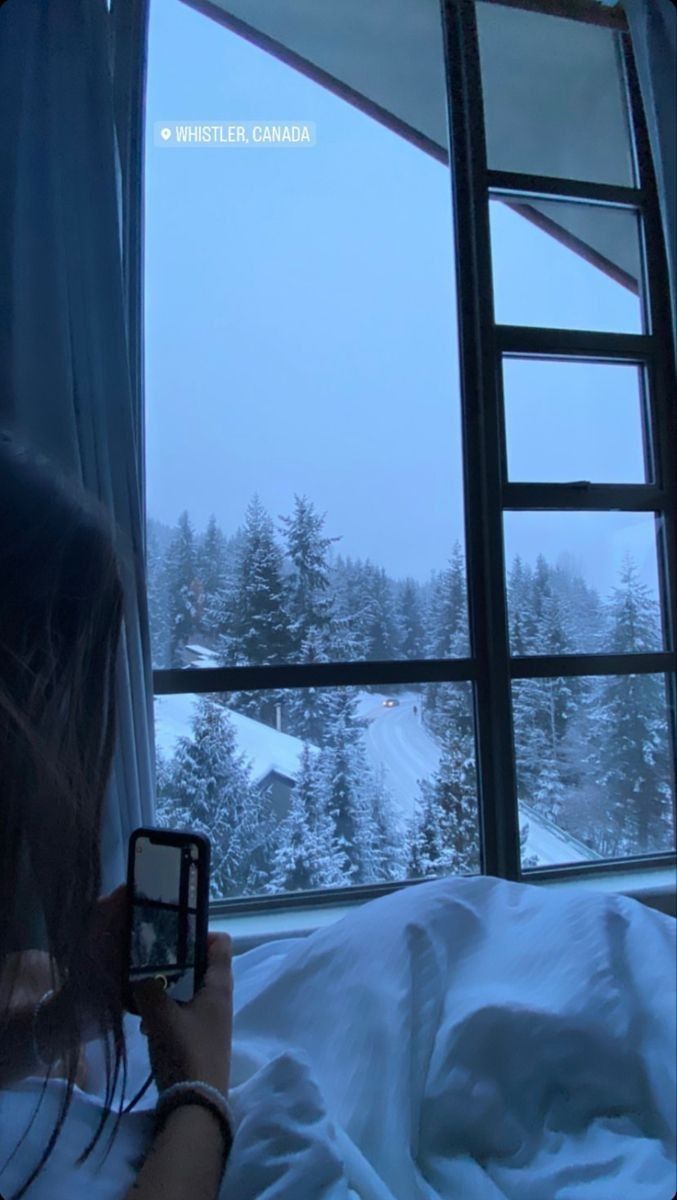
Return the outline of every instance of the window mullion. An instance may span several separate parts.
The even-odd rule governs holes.
[[[641,209],[644,201],[644,194],[641,189],[628,186],[606,184],[554,177],[492,169],[487,169],[487,183],[493,194],[499,196],[504,193],[536,197],[569,198],[580,201],[591,201],[609,205]]]
[[[442,0],[448,87],[454,209],[462,403],[467,565],[472,650],[478,664],[475,694],[478,778],[484,871],[516,880],[520,875],[519,830],[512,731],[509,656],[502,527],[499,395],[494,329],[486,157],[476,15],[472,0]]]
[[[661,512],[665,509],[668,499],[665,489],[648,484],[601,484],[584,481],[569,483],[519,482],[503,484],[503,507],[508,510],[597,511]]]
[[[506,354],[532,354],[553,357],[563,356],[570,357],[583,356],[604,359],[642,363],[653,357],[656,349],[656,340],[651,334],[615,333],[496,324],[496,339],[499,352]]]
[[[587,654],[514,656],[510,661],[511,678],[518,679],[640,674],[660,674],[674,671],[677,664],[675,653],[663,651],[634,654]]]

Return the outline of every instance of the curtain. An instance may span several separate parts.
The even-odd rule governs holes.
[[[133,140],[131,118],[116,129],[112,65],[123,60],[124,20],[117,38],[111,36],[112,17],[104,0],[7,0],[0,8],[0,331],[0,418],[100,498],[115,518],[126,596],[117,685],[119,734],[105,810],[103,834],[104,887],[109,888],[124,879],[127,837],[134,827],[153,822],[154,768],[152,677],[144,569],[143,502],[139,328],[138,271],[133,271],[121,206],[132,193],[129,168]]]
[[[667,255],[673,332],[677,341],[677,190],[676,170],[677,140],[677,13],[671,0],[626,0],[624,5],[629,26],[654,163]]]

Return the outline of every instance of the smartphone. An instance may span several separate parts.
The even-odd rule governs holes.
[[[206,836],[192,831],[149,828],[142,827],[132,833],[129,843],[128,868],[128,906],[127,1003],[131,1012],[136,1012],[132,990],[133,985],[148,977],[162,980],[168,994],[177,1001],[190,1001],[201,984],[207,967],[210,843]]]

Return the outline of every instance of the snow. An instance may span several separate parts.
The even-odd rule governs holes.
[[[186,650],[192,654],[196,655],[196,660],[190,663],[191,667],[202,668],[211,668],[218,667],[220,664],[217,652],[202,645],[197,643],[191,643],[186,646]]]
[[[520,816],[528,823],[529,829],[524,856],[535,856],[538,866],[559,865],[595,860],[599,857],[594,851],[580,842],[571,835],[561,830],[541,814],[537,814],[530,806],[521,802],[519,806]]]
[[[358,708],[359,713],[368,723],[365,729],[365,745],[372,767],[383,769],[387,786],[400,813],[408,817],[413,813],[415,800],[419,793],[419,781],[432,775],[437,769],[440,757],[439,748],[422,723],[420,694],[399,692],[396,698],[399,702],[395,708],[387,708],[383,706],[384,695],[361,693]]]
[[[299,771],[303,742],[297,738],[281,732],[231,709],[226,709],[235,729],[239,749],[251,763],[253,780],[258,783],[264,780],[272,771],[295,781]],[[192,695],[156,696],[155,705],[156,742],[164,757],[173,757],[179,737],[190,735],[195,704],[198,697]]]
[[[357,699],[357,714],[366,723],[364,731],[365,747],[370,764],[377,769],[382,769],[400,819],[412,816],[419,791],[419,781],[435,774],[441,752],[421,720],[421,696],[411,692],[398,692],[398,705],[392,709],[383,706],[384,694],[359,691]],[[228,713],[235,729],[239,748],[251,763],[253,780],[260,784],[272,771],[294,781],[298,776],[303,743],[300,739],[278,731],[249,717],[229,709]],[[596,859],[596,853],[526,805],[520,804],[520,816],[529,823],[529,831],[525,853],[536,858],[538,866],[559,865]],[[196,697],[192,695],[156,696],[156,742],[164,757],[172,758],[179,738],[190,734]]]
[[[358,714],[368,722],[365,731],[365,745],[370,762],[376,768],[383,768],[387,785],[401,816],[408,817],[412,815],[419,790],[419,781],[433,775],[439,764],[440,750],[421,720],[421,696],[410,692],[397,693],[398,707],[388,709],[383,706],[384,694],[360,692],[358,699]],[[525,854],[536,858],[538,866],[559,865],[590,860],[598,857],[593,851],[527,806],[520,805],[521,814],[530,825]]]

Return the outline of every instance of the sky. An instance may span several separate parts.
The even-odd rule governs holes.
[[[152,0],[147,101],[146,200],[146,374],[148,511],[170,525],[186,507],[200,530],[213,512],[227,533],[235,530],[254,491],[274,517],[291,510],[294,493],[306,493],[327,516],[326,529],[344,554],[371,558],[394,576],[425,579],[448,560],[455,539],[463,540],[459,383],[451,193],[448,169],[339,98],[177,0]],[[511,479],[640,482],[643,476],[638,375],[633,367],[510,360],[504,365],[509,475]],[[496,318],[509,323],[629,330],[640,328],[638,298],[501,203],[491,204]],[[506,554],[572,556],[590,583],[604,593],[610,589],[626,549],[635,555],[645,582],[656,586],[653,520],[645,515],[527,513],[506,516]],[[314,121],[317,143],[303,148],[176,148],[154,145],[155,121]]]

